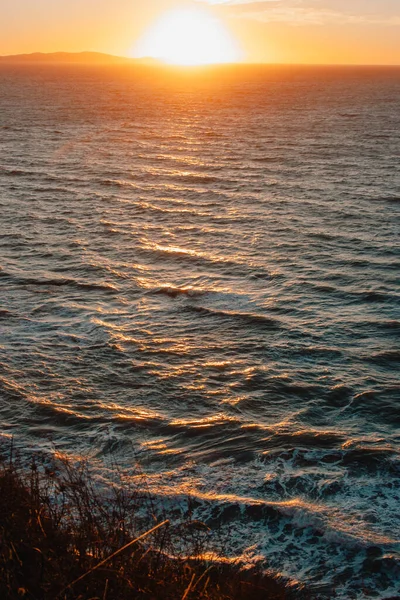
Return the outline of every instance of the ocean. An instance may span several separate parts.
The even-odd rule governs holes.
[[[0,398],[1,436],[23,450],[88,456],[95,471],[106,481],[115,462],[128,472],[139,462],[151,491],[165,508],[190,505],[193,516],[226,533],[225,559],[264,565],[267,570],[309,587],[320,599],[400,598],[400,301],[400,68],[228,67],[196,69],[16,66],[0,66]]]

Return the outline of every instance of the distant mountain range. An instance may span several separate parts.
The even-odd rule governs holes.
[[[157,59],[151,58],[142,58],[138,59],[115,56],[97,52],[84,52],[74,53],[64,52],[46,53],[36,52],[38,53],[0,56],[0,64],[33,64],[71,64],[94,65],[155,65],[162,64]]]

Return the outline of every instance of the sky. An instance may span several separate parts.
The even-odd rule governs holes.
[[[162,15],[178,8],[196,8],[209,13],[221,22],[240,47],[242,60],[248,62],[358,64],[400,64],[400,0],[144,0],[0,0],[0,55],[36,52],[71,51],[91,50],[125,56],[134,56],[138,42]]]

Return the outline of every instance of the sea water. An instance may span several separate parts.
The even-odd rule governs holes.
[[[400,481],[400,385],[399,380],[400,274],[400,69],[359,68],[222,67],[195,70],[3,66],[0,70],[0,409],[2,438],[12,437],[20,448],[87,456],[107,478],[109,456],[127,470],[139,459],[150,490],[168,506],[183,505],[189,495],[195,517],[230,533],[224,550],[227,559],[239,558],[246,564],[260,563],[272,571],[309,586],[320,597],[347,599],[399,597]]]

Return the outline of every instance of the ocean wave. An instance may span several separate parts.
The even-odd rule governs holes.
[[[366,303],[374,303],[397,302],[400,300],[399,294],[385,290],[373,289],[361,289],[357,290],[353,288],[345,288],[309,280],[300,282],[301,286],[314,289],[319,292],[335,295],[340,297],[349,302],[358,302],[362,301]]]
[[[55,278],[31,277],[21,274],[16,274],[3,271],[0,271],[0,277],[6,278],[11,280],[15,283],[24,285],[41,286],[51,286],[60,287],[67,286],[85,290],[101,290],[111,292],[115,292],[119,289],[114,284],[106,282],[89,282],[67,278]]]
[[[239,312],[219,309],[196,305],[186,305],[183,310],[193,312],[205,317],[215,318],[221,320],[242,322],[257,327],[271,329],[280,329],[284,326],[279,320],[263,315],[255,313]]]
[[[196,264],[211,269],[216,269],[225,275],[238,275],[242,276],[252,272],[254,267],[250,264],[227,256],[214,255],[206,251],[199,252],[190,248],[175,247],[173,246],[149,245],[147,239],[138,247],[137,252],[146,257],[155,260],[158,258],[176,263],[188,264],[192,266]],[[260,268],[256,270],[260,273]]]
[[[384,365],[386,364],[390,364],[394,365],[399,364],[400,366],[400,350],[394,349],[375,353],[375,354],[369,356],[365,356],[364,359],[366,361]]]
[[[147,293],[159,295],[165,295],[169,297],[174,299],[180,297],[194,298],[201,297],[211,292],[211,290],[189,287],[162,286],[149,290],[148,289]]]
[[[362,477],[362,473],[365,469],[370,472],[374,470],[383,468],[399,474],[400,472],[400,453],[396,451],[393,447],[383,446],[382,447],[376,446],[372,447],[359,443],[352,447],[345,446],[341,459],[341,464],[352,470],[353,474]]]
[[[391,196],[387,197],[375,198],[372,199],[378,202],[385,202],[391,204],[399,204],[400,202],[400,196]]]
[[[177,500],[182,515],[190,511],[191,516],[227,536],[225,551],[227,558],[233,560],[246,553],[247,531],[252,530],[253,552],[259,564],[290,578],[291,565],[296,564],[298,582],[307,582],[314,595],[319,598],[331,598],[333,593],[338,598],[357,597],[359,580],[367,582],[380,598],[379,591],[396,590],[399,568],[398,541],[395,537],[376,532],[368,524],[367,520],[363,523],[355,521],[353,514],[341,513],[337,508],[316,498],[315,502],[306,501],[299,497],[293,500],[266,500],[262,498],[219,490],[206,491],[202,488],[191,488],[189,501],[188,490],[182,481],[174,491],[169,485],[158,489],[159,504],[163,506],[170,501],[176,507]],[[333,567],[335,574],[330,580],[328,574]],[[208,471],[204,475],[213,479],[213,473]],[[229,470],[224,474],[230,480]]]

